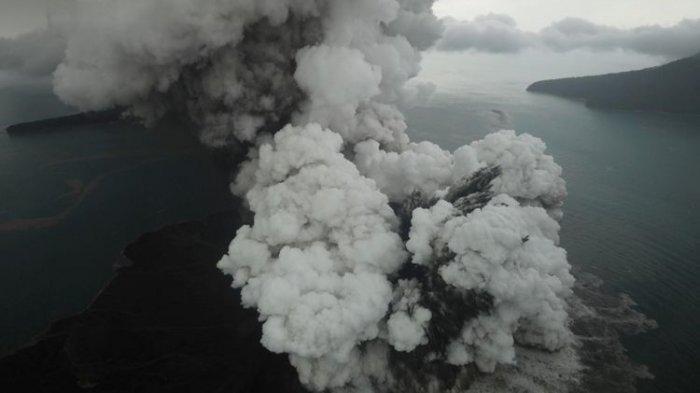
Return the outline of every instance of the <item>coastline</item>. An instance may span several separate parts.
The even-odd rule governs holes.
[[[541,80],[531,84],[526,88],[527,92],[541,93],[584,101],[588,108],[661,113],[669,113],[681,115],[700,115],[700,97],[698,93],[700,64],[700,54],[654,67],[632,71],[586,76]]]
[[[83,112],[71,115],[26,122],[10,125],[5,128],[6,133],[11,136],[23,136],[42,133],[57,132],[67,127],[71,127],[112,123],[114,122],[123,121],[123,112],[120,108],[95,112]]]
[[[295,372],[284,357],[265,350],[259,342],[261,332],[256,313],[242,308],[239,293],[230,287],[231,278],[221,274],[214,265],[227,246],[233,231],[251,217],[237,205],[236,210],[213,215],[201,220],[171,225],[155,232],[144,234],[125,248],[123,255],[117,262],[115,275],[98,293],[84,312],[55,321],[31,342],[0,360],[0,378],[9,392],[45,391],[76,392],[91,389],[95,391],[125,391],[137,387],[154,392],[220,391],[246,387],[243,391],[269,392],[290,391],[303,392]]]

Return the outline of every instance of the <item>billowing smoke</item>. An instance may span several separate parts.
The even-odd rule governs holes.
[[[241,291],[243,304],[258,311],[263,328],[262,344],[272,352],[288,354],[303,383],[313,391],[444,391],[518,361],[521,346],[555,352],[572,344],[567,303],[573,284],[565,252],[558,245],[558,222],[566,192],[560,169],[546,153],[542,140],[504,130],[450,153],[429,142],[412,143],[407,136],[405,119],[398,109],[426,96],[432,88],[412,81],[420,70],[421,53],[437,41],[444,28],[431,11],[433,0],[81,0],[66,28],[66,56],[55,72],[55,91],[67,102],[89,111],[118,107],[149,124],[168,114],[184,115],[198,127],[201,140],[210,146],[244,148],[248,152],[236,175],[231,191],[244,197],[255,216],[253,225],[241,227],[218,266]]]
[[[72,0],[52,0],[45,5],[47,9],[47,26],[9,38],[0,37],[0,71],[9,71],[13,73],[33,77],[45,77],[51,75],[63,60],[66,47],[66,28],[70,27],[69,19],[74,7]],[[28,8],[42,7],[38,4],[28,4]],[[9,9],[14,5],[7,5]]]

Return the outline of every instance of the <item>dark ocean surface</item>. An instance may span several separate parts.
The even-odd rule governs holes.
[[[176,126],[163,126],[150,131],[125,122],[100,126],[81,126],[50,133],[12,137],[0,130],[0,352],[25,342],[46,327],[49,321],[82,311],[113,274],[113,265],[124,246],[143,233],[172,223],[201,218],[211,213],[227,209],[231,200],[227,185],[228,174],[221,170],[191,136]],[[74,113],[76,110],[64,106],[55,99],[46,83],[29,82],[9,87],[0,86],[0,128],[18,122]]]

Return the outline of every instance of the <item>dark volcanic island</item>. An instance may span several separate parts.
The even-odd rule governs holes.
[[[12,136],[18,136],[38,133],[57,132],[69,127],[88,125],[105,124],[120,121],[122,117],[123,110],[119,109],[108,110],[93,112],[83,112],[72,115],[35,121],[18,124],[7,127],[6,132]]]
[[[272,354],[259,343],[261,333],[256,311],[242,309],[238,292],[231,288],[231,278],[222,274],[215,266],[236,230],[250,216],[238,210],[211,216],[203,221],[178,224],[144,235],[128,246],[116,264],[117,274],[83,313],[55,322],[30,345],[0,360],[0,377],[3,392],[263,392],[302,391],[295,371],[284,356]]]
[[[239,291],[231,288],[231,278],[222,274],[216,266],[238,227],[251,221],[251,214],[240,208],[211,216],[201,221],[181,223],[142,236],[127,247],[115,265],[117,273],[83,313],[55,322],[31,344],[0,360],[0,376],[4,392],[296,392],[304,391],[286,357],[269,352],[260,344],[261,328],[256,311],[241,308]],[[580,273],[575,295],[573,330],[580,340],[579,353],[585,368],[581,373],[579,386],[573,391],[634,392],[637,379],[646,375],[645,369],[632,364],[620,342],[621,334],[635,333],[654,324],[631,309],[630,299],[602,293],[596,280]]]
[[[646,111],[691,114],[700,114],[700,54],[672,62],[661,66],[635,71],[603,75],[549,80],[537,82],[528,87],[527,91],[583,100],[590,108]]]

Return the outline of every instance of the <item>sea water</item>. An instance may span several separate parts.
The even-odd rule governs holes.
[[[0,354],[26,342],[52,321],[82,311],[113,274],[113,267],[123,247],[144,233],[177,222],[201,218],[211,213],[228,209],[231,201],[227,185],[228,173],[214,163],[193,137],[174,125],[149,130],[127,122],[103,125],[71,127],[54,132],[12,137],[0,130]],[[8,88],[0,77],[0,126],[77,112],[61,104],[52,94],[48,82],[15,82]]]
[[[429,102],[407,111],[411,137],[415,140],[429,140],[451,150],[499,129],[513,129],[521,133],[527,132],[544,140],[548,146],[548,151],[563,168],[569,193],[564,210],[561,238],[571,263],[602,278],[613,290],[629,294],[639,305],[638,309],[659,323],[658,330],[627,340],[627,347],[633,359],[649,366],[656,379],[640,384],[641,392],[690,392],[700,386],[700,254],[700,116],[590,110],[580,102],[525,92],[527,85],[539,79],[576,74],[579,63],[558,61],[554,67],[544,59],[534,59],[530,56],[441,55],[433,54],[426,57],[422,79],[437,84],[437,91]],[[626,64],[627,57],[618,55],[601,63],[598,73],[643,64],[653,65],[654,59],[633,58]],[[588,55],[583,61],[591,61],[596,56]],[[527,68],[517,68],[517,62],[522,62]]]

